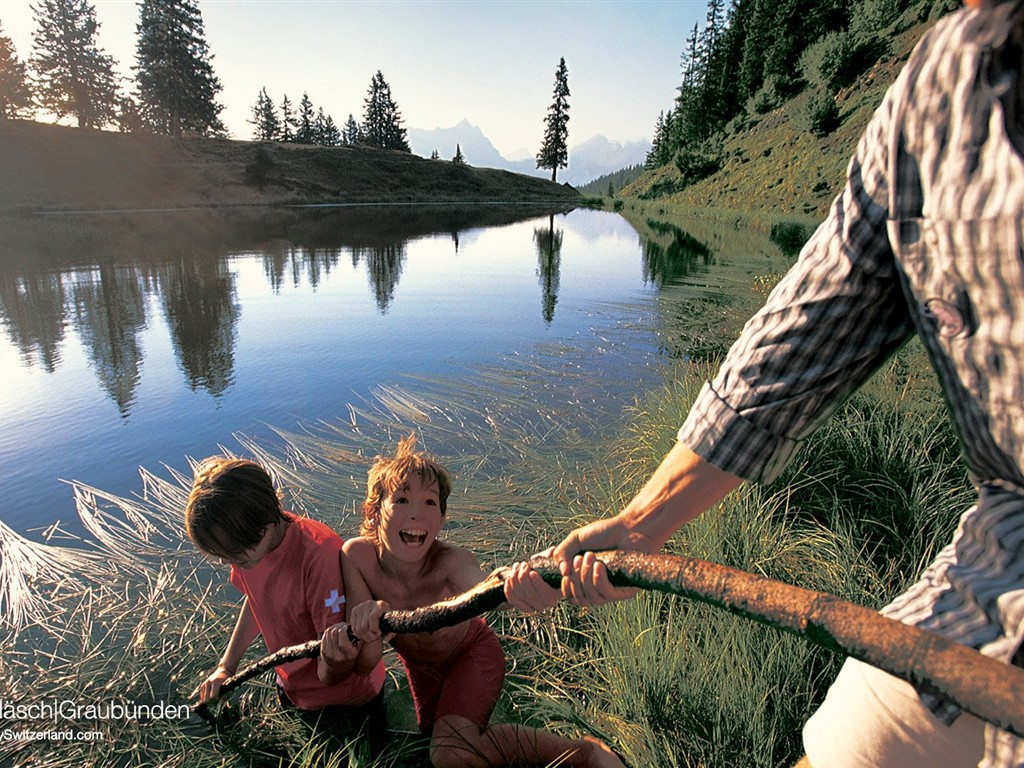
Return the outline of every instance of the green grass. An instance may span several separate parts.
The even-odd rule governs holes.
[[[924,363],[915,344],[886,366],[871,387],[844,406],[827,428],[810,439],[793,466],[771,487],[745,487],[679,533],[666,549],[730,565],[804,587],[825,591],[862,605],[879,607],[900,591],[949,537],[957,515],[970,504],[971,490],[955,456],[956,444],[933,383],[916,375]],[[801,756],[799,729],[819,701],[842,659],[799,639],[703,605],[659,594],[646,594],[631,602],[586,612],[563,606],[558,612],[564,659],[540,690],[553,716],[597,723],[638,766],[776,766],[794,763]],[[654,468],[708,368],[701,365],[681,371],[678,379],[640,403],[613,460],[606,465],[606,482],[587,482],[573,506],[585,520],[589,509],[617,509]]]

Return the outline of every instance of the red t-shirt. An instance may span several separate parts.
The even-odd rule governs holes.
[[[232,566],[230,570],[230,582],[244,593],[262,634],[269,653],[319,638],[326,627],[346,619],[345,602],[340,560],[343,541],[327,526],[317,521],[284,513],[290,522],[281,543],[252,568],[244,569]],[[384,664],[380,663],[369,676],[352,674],[336,685],[326,687],[317,676],[317,659],[304,659],[276,667],[278,679],[291,702],[301,709],[315,710],[331,705],[358,706],[371,700],[382,688],[385,676]]]

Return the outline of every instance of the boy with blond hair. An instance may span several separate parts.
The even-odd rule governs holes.
[[[365,665],[379,659],[383,648],[379,620],[386,610],[418,608],[459,594],[479,584],[486,576],[472,552],[438,540],[446,514],[452,481],[445,467],[416,450],[414,434],[401,441],[394,457],[378,457],[370,470],[360,537],[345,542],[344,570],[352,606],[350,620],[354,634],[363,641],[359,663]],[[567,739],[545,731],[514,724],[488,724],[504,682],[505,658],[497,637],[481,617],[433,632],[398,635],[388,638],[405,667],[421,731],[430,737],[430,761],[439,768],[517,765],[547,765],[624,767],[609,746],[593,738]]]

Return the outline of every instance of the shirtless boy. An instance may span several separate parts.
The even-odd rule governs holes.
[[[481,582],[486,576],[472,552],[437,540],[444,522],[451,481],[448,472],[435,461],[416,451],[414,435],[400,441],[395,457],[378,457],[370,470],[360,537],[348,540],[344,547],[344,577],[351,605],[350,622],[355,635],[365,643],[356,672],[380,660],[384,638],[393,644],[406,670],[421,731],[430,737],[431,763],[438,768],[512,765],[516,764],[623,767],[623,763],[607,745],[593,738],[567,739],[545,731],[514,724],[488,724],[504,682],[505,657],[497,637],[481,617],[436,631],[381,638],[379,619],[387,610],[417,608],[457,595]]]

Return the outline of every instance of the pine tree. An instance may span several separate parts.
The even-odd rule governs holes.
[[[722,52],[718,65],[720,69],[720,78],[723,83],[724,116],[727,120],[737,114],[752,94],[742,91],[740,78],[736,76],[742,69],[743,50],[753,6],[752,0],[733,0],[727,19],[726,26],[720,44]]]
[[[682,147],[698,143],[703,136],[705,124],[701,99],[704,75],[703,65],[704,53],[698,26],[696,22],[687,43],[687,49],[682,58],[682,78],[672,113],[672,119],[667,124],[666,133],[669,139],[663,147],[662,164],[666,163]]]
[[[457,142],[457,147],[456,152],[452,160],[453,164],[462,165],[466,164],[466,160],[461,151],[461,146]]]
[[[281,118],[279,139],[283,142],[293,142],[295,139],[295,133],[294,129],[298,127],[298,121],[295,116],[290,99],[287,94],[284,94],[280,108]]]
[[[316,128],[316,117],[314,113],[313,106],[309,98],[308,93],[304,92],[299,107],[297,130],[296,129],[295,142],[303,144],[312,144],[323,143],[318,140]]]
[[[406,129],[401,126],[402,118],[397,106],[392,97],[390,88],[379,69],[372,79],[365,102],[364,118],[360,133],[360,142],[382,149],[390,149],[411,152],[406,137]]]
[[[662,150],[662,146],[666,140],[665,133],[665,112],[660,112],[656,122],[651,147],[645,158],[644,167],[650,170],[661,166],[660,157]]]
[[[339,146],[342,142],[341,132],[330,115],[327,115],[323,123],[320,143],[325,146]]]
[[[148,126],[137,101],[128,95],[119,99],[118,113],[116,119],[118,130],[123,133],[142,133],[148,131]]]
[[[322,107],[318,108],[313,127],[313,143],[319,145],[325,145],[326,116]]]
[[[568,84],[568,74],[564,56],[556,69],[554,91],[554,100],[549,109],[545,124],[545,132],[542,146],[536,158],[537,168],[551,169],[553,183],[557,180],[557,169],[566,167],[568,162],[568,149],[567,145],[568,135],[569,108],[568,99],[570,95]]]
[[[40,0],[39,4],[32,6],[37,26],[33,35],[34,51],[29,63],[36,74],[36,95],[40,105],[60,118],[70,114],[76,118],[79,127],[101,127],[112,121],[116,113],[117,83],[113,68],[113,60],[97,46],[96,38],[99,27],[94,8],[87,0]]]
[[[722,44],[725,32],[726,18],[724,8],[724,0],[708,0],[705,28],[701,35],[701,64],[702,74],[699,92],[699,100],[704,117],[702,139],[720,130],[726,122],[725,92],[730,75],[724,68],[726,50]]]
[[[26,66],[17,57],[13,42],[2,34],[2,27],[0,27],[0,121],[9,118],[20,117],[31,112],[32,102],[32,95],[27,77]]]
[[[351,113],[346,122],[342,131],[342,140],[345,145],[354,145],[358,143],[360,138],[360,133],[359,126]]]
[[[260,92],[256,103],[252,110],[252,118],[249,122],[254,126],[253,139],[259,141],[275,141],[279,138],[281,127],[276,108],[264,87]]]
[[[223,108],[216,100],[222,85],[214,73],[202,17],[195,0],[141,0],[136,47],[136,76],[140,101],[150,123],[158,133],[179,136],[184,131],[205,135],[223,135],[225,130],[219,116]]]

